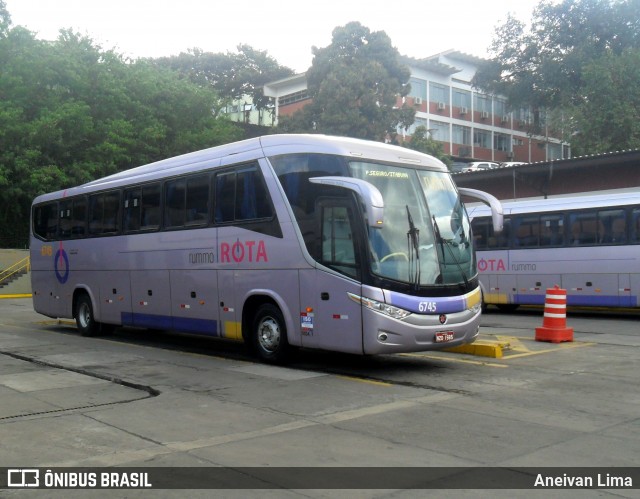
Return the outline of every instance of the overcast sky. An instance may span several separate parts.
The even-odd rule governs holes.
[[[238,44],[245,43],[267,52],[281,64],[300,72],[306,71],[312,62],[311,46],[324,47],[330,44],[332,29],[352,21],[358,21],[373,31],[384,30],[401,54],[417,58],[421,58],[451,49],[482,57],[486,56],[497,25],[504,21],[509,11],[524,22],[530,22],[532,10],[541,0],[329,0],[309,2],[302,0],[170,0],[4,0],[14,25],[24,26],[37,33],[39,39],[54,40],[61,28],[71,28],[92,38],[105,49],[115,48],[121,54],[133,57],[157,57],[171,55],[196,47],[208,52],[234,52]]]

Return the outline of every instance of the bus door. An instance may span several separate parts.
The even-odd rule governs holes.
[[[319,218],[319,237],[316,257],[322,266],[315,269],[305,269],[300,271],[300,286],[301,308],[300,323],[303,346],[353,353],[363,353],[361,306],[350,299],[347,293],[352,293],[361,296],[361,272],[357,228],[354,213],[357,213],[355,204],[351,198],[327,198],[317,201],[316,212]]]

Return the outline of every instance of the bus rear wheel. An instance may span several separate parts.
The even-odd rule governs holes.
[[[251,340],[250,338],[252,348],[260,359],[265,362],[272,363],[281,363],[285,361],[290,353],[285,322],[282,313],[278,307],[269,303],[261,304],[255,315],[252,327]]]
[[[75,316],[77,327],[82,336],[97,336],[101,330],[100,325],[95,319],[92,303],[90,297],[84,293],[77,297],[74,314]]]

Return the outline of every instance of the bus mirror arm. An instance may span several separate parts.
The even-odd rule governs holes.
[[[491,209],[493,226],[494,232],[502,232],[503,228],[503,207],[499,200],[492,195],[486,192],[474,189],[466,188],[458,188],[458,190],[461,195],[477,199],[488,205]]]
[[[309,181],[316,184],[329,185],[346,189],[353,191],[358,195],[363,202],[367,219],[368,225],[374,228],[380,228],[383,226],[384,202],[382,195],[378,189],[372,184],[364,180],[350,177],[327,176],[325,177],[317,177],[309,178]]]

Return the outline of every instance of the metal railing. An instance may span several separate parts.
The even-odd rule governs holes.
[[[30,271],[30,257],[26,257],[21,260],[7,268],[3,270],[0,270],[0,285],[9,283],[12,277],[26,273]]]

